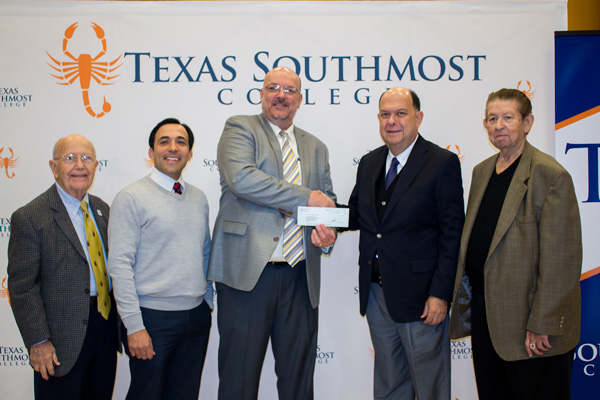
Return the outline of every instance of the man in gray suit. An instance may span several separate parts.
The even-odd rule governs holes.
[[[295,226],[298,206],[334,207],[335,196],[332,187],[327,147],[317,138],[293,125],[294,116],[302,101],[300,77],[287,68],[275,68],[266,75],[261,93],[262,114],[251,116],[233,116],[226,122],[217,153],[222,189],[219,212],[215,224],[208,279],[216,282],[218,307],[219,349],[219,400],[244,400],[257,398],[261,370],[268,342],[271,338],[278,384],[279,399],[313,399],[313,376],[315,363],[320,283],[320,257],[336,241],[334,231],[321,225],[311,229]]]
[[[36,399],[111,399],[113,390],[116,368],[116,352],[119,346],[116,311],[110,300],[110,284],[105,268],[109,207],[103,200],[87,193],[93,182],[98,161],[92,143],[81,135],[71,135],[59,140],[54,147],[53,158],[48,162],[57,183],[28,204],[13,213],[11,221],[11,234],[8,249],[8,284],[13,312],[25,344],[29,350],[30,362],[34,371],[34,389]],[[86,228],[97,237],[99,232],[100,241],[86,238]],[[105,291],[103,282],[108,282],[109,289]]]

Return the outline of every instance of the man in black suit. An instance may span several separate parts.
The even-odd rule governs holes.
[[[360,313],[367,316],[375,354],[374,399],[428,399],[450,399],[450,344],[446,317],[451,299],[464,214],[463,194],[460,164],[456,155],[424,139],[418,132],[423,116],[419,99],[414,92],[404,88],[394,88],[385,92],[380,99],[378,116],[381,137],[386,144],[363,156],[358,168],[356,184],[349,200],[351,230],[360,229],[359,260]]]
[[[36,399],[111,399],[113,390],[116,370],[116,353],[119,346],[116,310],[110,296],[110,282],[104,274],[107,251],[107,226],[110,208],[103,200],[87,193],[92,184],[98,163],[92,143],[81,135],[71,135],[59,140],[54,147],[53,159],[48,162],[57,183],[28,204],[13,213],[11,221],[11,234],[8,249],[8,285],[13,313],[25,344],[29,350],[30,362],[34,371],[34,390]],[[90,207],[87,215],[83,210],[84,206]],[[100,241],[85,236],[99,237]]]

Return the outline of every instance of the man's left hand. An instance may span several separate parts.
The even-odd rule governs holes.
[[[425,307],[421,318],[425,318],[424,323],[428,325],[436,325],[442,322],[446,318],[448,307],[448,302],[433,296],[429,296],[425,304]]]
[[[54,367],[60,365],[53,345],[49,339],[31,347],[29,353],[31,367],[37,372],[39,372],[44,380],[49,380],[49,377],[55,375]]]
[[[535,355],[541,356],[552,347],[549,342],[549,335],[539,334],[527,330],[525,344],[528,355],[531,359],[535,353]]]
[[[313,245],[319,248],[326,248],[330,246],[335,242],[336,238],[335,233],[333,229],[322,224],[318,224],[313,230],[311,234],[311,241]]]

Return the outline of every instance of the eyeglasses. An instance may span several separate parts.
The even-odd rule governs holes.
[[[87,164],[91,164],[95,162],[95,157],[90,155],[65,154],[60,157],[59,158],[62,158],[63,162],[68,165],[75,164],[79,158],[81,159],[82,163]],[[55,160],[58,160],[58,158],[55,158]]]
[[[282,87],[285,94],[297,94],[300,92],[297,88],[290,86],[282,86],[277,84],[273,84],[265,87],[263,88],[272,93],[276,93],[280,91]]]

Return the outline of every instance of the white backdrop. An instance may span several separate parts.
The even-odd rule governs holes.
[[[302,78],[304,101],[295,123],[322,139],[330,148],[333,185],[340,201],[346,203],[353,186],[359,157],[382,144],[378,134],[377,99],[386,88],[406,85],[419,93],[425,117],[420,130],[424,137],[460,154],[466,196],[473,166],[493,153],[482,126],[485,99],[490,92],[502,87],[516,87],[528,91],[533,100],[536,122],[529,140],[540,149],[554,155],[554,118],[553,31],[566,29],[566,0],[530,2],[187,2],[180,3],[62,2],[0,2],[0,153],[3,169],[0,173],[0,281],[0,399],[32,398],[32,372],[6,296],[6,253],[12,212],[49,187],[53,181],[47,163],[55,140],[70,133],[81,133],[94,142],[100,162],[92,192],[110,203],[120,188],[148,173],[147,138],[152,126],[165,117],[176,117],[190,125],[196,136],[194,157],[184,174],[186,180],[206,191],[211,206],[211,227],[218,210],[219,188],[215,149],[225,120],[233,114],[254,114],[260,112],[258,91],[267,70],[279,64],[295,69]],[[366,321],[358,314],[357,277],[357,233],[341,234],[333,254],[324,260],[315,389],[315,399],[372,399],[372,350]],[[82,69],[71,85],[56,85],[69,72],[55,63],[74,62],[63,50],[64,31],[74,23],[78,24],[66,48],[75,57],[87,53],[99,63],[115,62],[114,79],[93,81],[89,84],[90,109],[99,114],[104,99],[113,107],[106,115],[94,119],[83,106],[81,80],[88,73]],[[476,399],[468,340],[453,343],[453,399]],[[216,399],[218,333],[214,325],[199,398]],[[272,357],[268,356],[263,371],[260,399],[276,399]],[[129,379],[127,358],[121,357],[114,399],[124,399]],[[106,53],[101,55],[102,41],[91,27],[93,22],[105,32]]]

